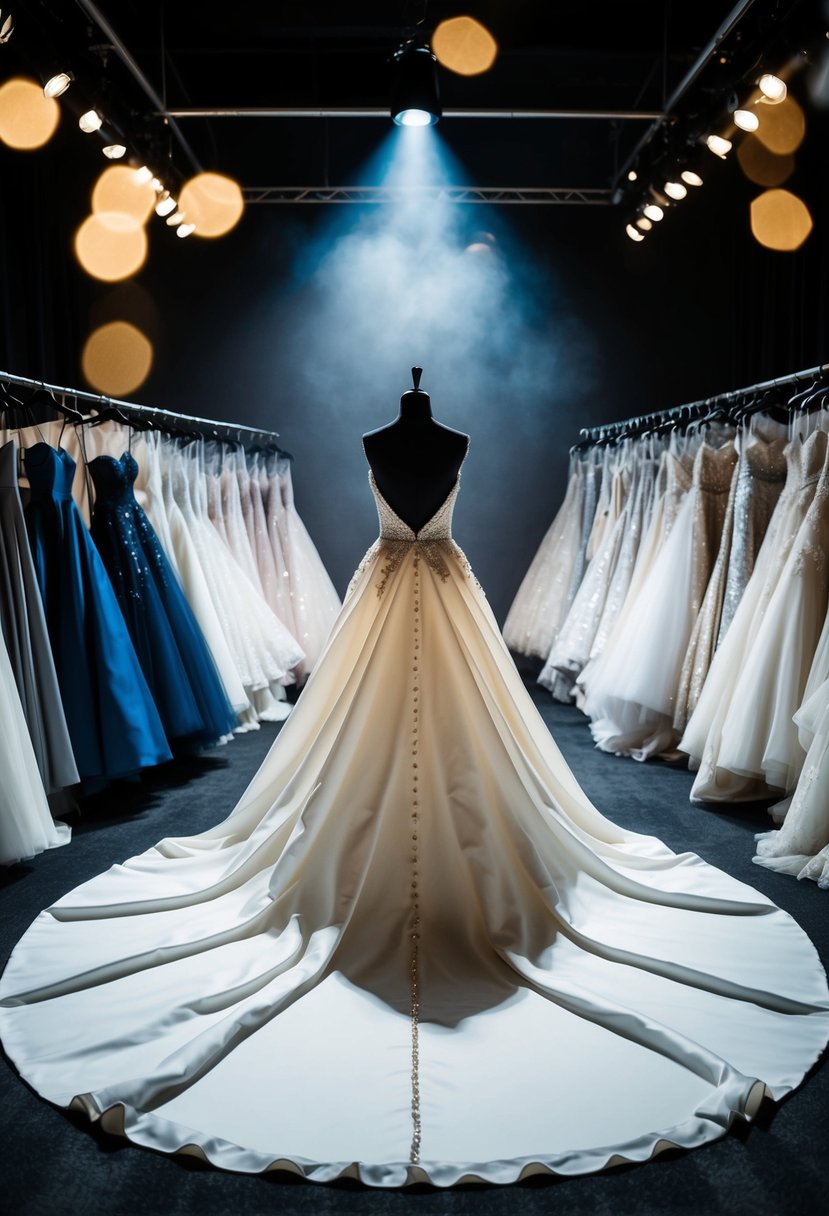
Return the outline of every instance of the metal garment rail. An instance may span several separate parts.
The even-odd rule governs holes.
[[[198,417],[136,403],[69,387],[55,385],[47,382],[0,371],[0,383],[13,384],[42,390],[76,402],[88,402],[99,411],[108,406],[114,406],[126,413],[149,419],[165,420],[182,424],[183,429],[199,431],[209,438],[234,437],[241,441],[242,437],[275,440],[280,434],[276,431]]]
[[[684,412],[689,419],[701,411],[706,411],[716,404],[742,399],[772,389],[829,376],[829,363],[827,363],[740,388],[727,391],[689,403],[657,411],[644,415],[580,430],[580,439],[588,441],[595,441],[614,432],[620,433],[626,430],[632,432],[680,418]]]

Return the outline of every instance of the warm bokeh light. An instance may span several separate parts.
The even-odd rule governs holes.
[[[742,141],[737,151],[737,158],[743,173],[749,180],[759,185],[769,187],[778,186],[785,182],[794,170],[795,161],[793,156],[789,154],[781,156],[769,151],[758,137],[752,135]]]
[[[763,120],[756,135],[770,152],[781,155],[795,152],[802,142],[805,134],[806,122],[803,110],[794,98],[788,96],[785,100],[764,110]]]
[[[664,216],[664,211],[658,204],[650,203],[643,208],[644,215],[653,222],[658,222],[662,220]]]
[[[779,251],[792,251],[798,249],[808,237],[813,227],[813,221],[808,209],[801,199],[787,190],[774,189],[766,191],[751,203],[751,229],[756,240],[767,248]]]
[[[460,75],[471,76],[483,73],[492,67],[498,52],[498,43],[483,25],[469,15],[446,19],[438,25],[431,38],[431,48],[436,58],[443,66]]]
[[[149,183],[142,181],[135,169],[127,165],[111,165],[104,169],[98,178],[93,190],[91,203],[93,213],[120,213],[141,224],[145,222],[152,212],[156,202],[156,195]]]
[[[147,255],[147,236],[142,225],[130,217],[118,212],[98,212],[89,216],[79,228],[75,236],[75,252],[82,267],[92,277],[109,282],[121,280],[137,272],[143,264]]]
[[[686,169],[682,171],[681,178],[683,182],[694,187],[701,187],[703,184],[703,180],[700,174],[695,171]]]
[[[118,320],[100,326],[87,339],[82,354],[82,369],[87,382],[98,391],[110,396],[123,397],[137,389],[146,379],[152,367],[153,349],[151,342],[140,330],[130,323]]]
[[[60,107],[54,99],[44,95],[42,87],[35,81],[20,76],[6,81],[0,88],[0,140],[10,147],[20,150],[29,150],[41,147],[51,138],[57,128],[60,117]]]
[[[197,175],[185,183],[179,195],[179,208],[186,213],[189,222],[193,224],[196,235],[211,238],[222,236],[231,230],[238,222],[244,210],[244,202],[240,186],[232,179],[220,174],[205,172]]]

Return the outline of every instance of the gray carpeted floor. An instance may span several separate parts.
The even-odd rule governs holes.
[[[778,1108],[765,1109],[756,1123],[694,1153],[666,1155],[649,1164],[576,1179],[537,1179],[506,1189],[469,1186],[445,1192],[423,1187],[391,1192],[367,1190],[353,1183],[317,1187],[284,1175],[246,1176],[221,1173],[188,1158],[168,1158],[99,1132],[83,1118],[68,1115],[37,1098],[5,1062],[0,1065],[0,1206],[12,1216],[262,1216],[276,1212],[346,1216],[471,1216],[539,1216],[553,1211],[573,1216],[608,1216],[727,1213],[731,1216],[782,1216],[819,1206],[826,1191],[827,1144],[829,1140],[829,1067],[818,1067],[803,1088]],[[261,761],[276,732],[272,727],[242,737],[196,761],[174,763],[143,781],[88,803],[71,845],[0,873],[0,956],[3,960],[39,910],[85,879],[168,835],[195,832],[211,825],[229,811]],[[641,765],[595,752],[583,717],[572,707],[555,706],[541,690],[533,689],[536,701],[579,781],[604,813],[628,827],[661,836],[676,850],[691,850],[769,895],[800,922],[827,961],[829,957],[829,893],[751,865],[752,833],[768,825],[763,809],[702,810],[689,804],[690,774],[664,765]],[[274,1101],[290,1101],[290,1095],[274,1093]]]

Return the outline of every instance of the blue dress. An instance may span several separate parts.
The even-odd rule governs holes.
[[[119,460],[104,454],[88,462],[96,493],[91,533],[111,579],[145,677],[159,711],[168,740],[195,746],[209,745],[233,730],[237,719],[227,699],[214,659],[179,583],[147,517],[132,493],[139,466],[128,451]]]
[[[25,467],[32,491],[25,515],[62,700],[78,772],[85,782],[124,776],[172,758],[159,715],[141,669],[111,583],[71,493],[75,464],[69,453],[39,442],[25,452]]]

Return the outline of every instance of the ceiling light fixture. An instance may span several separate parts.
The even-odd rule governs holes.
[[[787,85],[782,79],[771,73],[764,73],[759,79],[757,83],[760,90],[763,95],[764,102],[768,104],[778,104],[787,98]]]
[[[690,170],[683,170],[680,176],[683,182],[693,187],[699,187],[703,185],[703,179],[697,172]]]
[[[712,134],[707,136],[705,140],[706,145],[710,151],[721,159],[725,159],[732,146],[732,142],[726,138],[721,136]]]
[[[74,78],[71,73],[63,72],[59,72],[47,79],[43,87],[43,92],[46,97],[57,98],[67,91],[71,84]]]
[[[82,114],[79,120],[78,124],[81,130],[85,133],[91,134],[99,130],[102,125],[103,120],[100,114],[94,108]]]
[[[745,109],[736,109],[733,114],[733,120],[736,126],[742,130],[748,132],[753,132],[757,130],[760,125],[758,116],[754,111]]]
[[[155,207],[155,213],[161,217],[168,216],[177,209],[177,201],[170,193],[165,191],[160,197]]]
[[[644,234],[631,224],[627,224],[625,230],[628,237],[635,242],[640,242],[645,239]]]
[[[102,150],[105,157],[111,160],[120,159],[125,155],[127,150],[125,145],[115,143],[104,146]]]
[[[661,207],[654,203],[649,203],[644,207],[643,212],[647,218],[654,222],[658,222],[662,220],[664,216],[664,212]]]
[[[664,192],[670,198],[677,201],[687,197],[687,188],[682,182],[674,181],[667,181],[664,186]]]
[[[438,91],[437,62],[429,46],[409,44],[400,48],[393,57],[392,64],[390,113],[395,124],[403,126],[421,126],[434,125],[440,120],[442,113]]]

